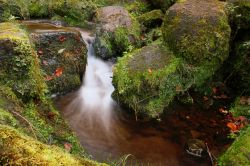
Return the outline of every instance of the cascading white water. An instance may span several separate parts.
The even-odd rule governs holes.
[[[95,57],[94,50],[92,44],[94,38],[90,36],[87,32],[80,30],[82,36],[88,48],[87,64],[83,83],[77,94],[76,98],[73,100],[67,108],[72,110],[79,111],[79,115],[85,114],[85,122],[89,124],[89,127],[94,127],[95,122],[102,123],[101,127],[102,125],[107,131],[109,128],[110,119],[112,110],[115,103],[112,99],[111,95],[114,90],[112,83],[112,64],[104,61]]]

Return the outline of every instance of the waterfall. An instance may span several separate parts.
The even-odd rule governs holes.
[[[71,102],[67,108],[67,110],[72,111],[78,111],[79,116],[84,114],[85,119],[83,120],[88,124],[90,128],[95,126],[98,122],[98,127],[103,126],[107,131],[109,128],[111,113],[115,103],[111,97],[111,95],[114,90],[112,83],[112,64],[104,61],[95,57],[94,50],[92,45],[94,38],[89,35],[86,31],[80,31],[82,36],[86,44],[88,49],[86,70],[83,78],[83,82],[81,87],[77,93],[76,98]]]

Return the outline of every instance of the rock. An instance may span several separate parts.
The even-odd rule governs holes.
[[[204,157],[207,152],[205,143],[201,140],[197,139],[189,139],[187,142],[186,146],[185,147],[186,152],[190,155],[191,155],[195,157]]]
[[[76,89],[80,87],[81,83],[81,79],[85,71],[87,52],[86,46],[79,32],[68,28],[59,28],[51,25],[31,23],[28,27],[30,32],[30,37],[35,46],[41,62],[41,67],[45,73],[46,77],[46,82],[51,93],[65,93]]]
[[[110,6],[106,7],[103,7],[98,9],[96,13],[96,21],[100,26],[98,30],[97,31],[96,39],[94,43],[94,47],[96,52],[96,55],[101,57],[104,59],[108,59],[112,57],[121,56],[123,52],[128,50],[130,45],[136,45],[136,41],[138,40],[139,32],[140,34],[139,23],[133,18],[132,18],[126,9],[122,7],[118,6]]]
[[[12,91],[16,94],[18,98],[20,98],[24,101],[28,101],[34,99],[39,99],[43,97],[46,90],[46,85],[43,78],[41,70],[40,71],[39,61],[30,41],[28,36],[25,31],[20,28],[18,24],[12,23],[0,23],[0,80],[0,84],[2,84],[11,87]]]
[[[115,87],[115,92],[114,90],[113,96],[116,100],[122,104],[130,107],[138,114],[140,114],[155,118],[159,116],[163,111],[164,107],[168,105],[174,98],[179,93],[186,90],[190,85],[189,83],[192,83],[191,78],[189,78],[188,70],[182,70],[182,61],[180,58],[176,58],[171,51],[169,51],[166,47],[162,47],[160,43],[155,43],[153,44],[134,51],[130,53],[119,59],[114,69],[113,83]]]
[[[228,4],[229,11],[230,15],[230,21],[232,25],[232,26],[236,26],[237,29],[241,29],[241,28],[245,29],[250,28],[250,1],[248,0],[227,0]]]
[[[153,10],[149,12],[143,14],[138,17],[138,21],[142,24],[146,26],[154,26],[158,24],[161,24],[163,20],[164,16],[163,12],[160,10]]]
[[[182,57],[189,63],[195,65],[213,61],[222,62],[227,58],[229,50],[230,28],[228,24],[227,16],[224,10],[224,4],[216,0],[205,0],[201,1],[197,0],[187,0],[182,2],[178,2],[171,7],[169,9],[166,13],[164,22],[163,31],[163,36],[166,43],[170,48],[174,51],[175,55]]]
[[[161,9],[164,11],[166,10],[177,1],[175,0],[147,0],[149,4],[150,3],[154,8]]]

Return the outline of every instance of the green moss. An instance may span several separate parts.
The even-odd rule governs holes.
[[[144,2],[146,1],[140,0],[136,0],[129,3],[127,3],[126,2],[125,7],[133,17],[137,17],[143,14],[144,13],[148,12],[150,9],[148,3]]]
[[[198,64],[202,64],[210,61],[215,58],[223,61],[227,58],[229,51],[230,28],[228,24],[227,17],[224,11],[223,5],[216,1],[209,2],[203,1],[199,1],[198,7],[195,6],[196,1],[192,0],[184,2],[178,2],[169,9],[166,14],[164,22],[163,31],[163,36],[166,43],[175,54],[176,55],[184,58],[188,63],[197,65]],[[210,17],[211,12],[205,9],[207,5],[214,6],[216,10]],[[180,6],[183,6],[185,10],[182,12]],[[213,19],[209,18],[213,16]],[[204,8],[201,6],[204,5]]]
[[[120,103],[125,104],[131,107],[137,113],[149,115],[151,117],[158,117],[163,111],[164,107],[169,105],[176,95],[184,91],[192,85],[192,76],[189,72],[189,70],[183,61],[179,58],[174,57],[171,51],[166,48],[156,45],[151,45],[135,51],[126,55],[118,60],[118,62],[115,67],[114,72],[113,82],[116,88],[116,89],[113,95]]]
[[[1,146],[0,153],[0,161],[1,165],[9,164],[14,165],[49,165],[53,166],[58,165],[84,165],[88,166],[103,165],[103,166],[106,164],[99,164],[89,160],[82,158],[78,158],[71,155],[64,150],[54,146],[50,146],[43,144],[32,138],[25,135],[10,127],[4,125],[0,125],[0,148]]]
[[[227,151],[219,158],[219,165],[222,166],[246,166],[250,165],[250,127],[249,125],[244,129],[242,130],[239,137],[237,137],[233,144],[229,147]]]
[[[245,99],[237,98],[233,104],[231,110],[230,108],[230,112],[232,112],[235,117],[240,116],[244,116],[248,118],[250,118],[250,105],[249,105],[246,103],[240,103],[242,102],[240,101]]]
[[[143,14],[138,17],[138,21],[143,24],[148,24],[153,20],[163,20],[164,16],[163,12],[160,10],[153,10],[149,12]]]
[[[43,79],[42,73],[40,69],[39,62],[36,53],[35,53],[27,35],[26,32],[19,28],[18,24],[8,23],[0,23],[0,35],[1,33],[0,41],[2,44],[4,50],[0,56],[4,57],[4,61],[1,61],[1,65],[0,69],[1,73],[0,75],[2,79],[0,81],[3,84],[5,84],[12,88],[16,95],[26,101],[30,100],[35,98],[42,99],[47,91],[46,89],[46,85]]]

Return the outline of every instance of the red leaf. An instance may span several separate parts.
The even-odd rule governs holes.
[[[73,144],[68,143],[67,141],[65,144],[64,142],[64,147],[67,151],[71,151],[72,145]]]
[[[53,76],[46,76],[45,80],[48,81],[52,80],[53,78]]]
[[[37,51],[38,55],[42,55],[43,53],[42,49],[40,49]]]
[[[230,128],[232,132],[234,132],[238,131],[238,127],[233,123],[232,122],[228,122],[227,124],[227,128],[228,126]]]
[[[63,73],[63,68],[59,67],[60,68],[57,68],[54,74],[56,77],[60,77]]]
[[[213,87],[212,90],[214,94],[218,93],[219,89],[217,87]]]
[[[59,39],[60,42],[63,42],[67,39],[63,36],[60,36]]]

